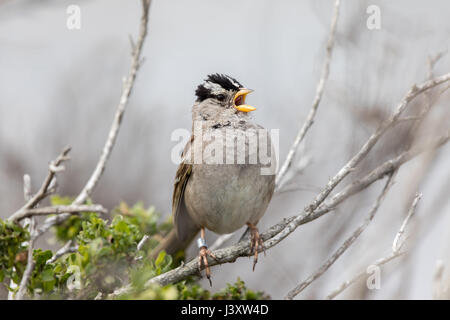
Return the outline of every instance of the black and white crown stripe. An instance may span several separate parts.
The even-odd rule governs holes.
[[[225,93],[228,91],[237,91],[243,87],[236,79],[230,76],[216,73],[217,74],[211,74],[207,76],[204,83],[198,86],[196,91],[197,101],[202,101],[208,98],[213,98]]]

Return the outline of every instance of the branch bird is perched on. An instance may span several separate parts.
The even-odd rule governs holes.
[[[235,79],[227,75],[213,74],[208,76],[204,83],[198,86],[196,92],[197,99],[192,109],[192,118],[193,122],[191,139],[185,146],[182,156],[182,161],[177,171],[174,187],[172,207],[176,236],[168,239],[162,248],[171,253],[180,247],[177,243],[187,244],[201,231],[200,237],[197,241],[199,249],[199,269],[204,265],[207,277],[211,282],[207,256],[215,258],[208,249],[205,239],[205,229],[221,234],[234,232],[245,225],[249,226],[251,238],[251,247],[254,252],[254,269],[258,256],[258,252],[263,246],[256,225],[264,214],[273,194],[275,185],[275,170],[264,172],[264,168],[276,168],[274,153],[269,135],[261,126],[253,123],[249,115],[255,108],[245,104],[246,95],[252,91],[244,87]],[[266,156],[269,149],[270,157],[263,162],[262,156]]]

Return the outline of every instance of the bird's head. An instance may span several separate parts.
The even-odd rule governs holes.
[[[221,105],[226,108],[232,108],[245,113],[256,110],[256,108],[245,104],[246,95],[253,91],[244,87],[235,79],[227,75],[217,73],[208,75],[204,82],[198,86],[195,93],[197,97],[197,102],[202,102],[208,99],[213,99],[216,103]]]

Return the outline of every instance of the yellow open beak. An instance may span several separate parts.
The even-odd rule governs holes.
[[[253,90],[244,88],[244,89],[239,90],[236,94],[233,100],[234,102],[234,107],[238,110],[242,112],[248,112],[256,110],[256,108],[249,105],[246,105],[245,102],[246,95],[252,92]]]

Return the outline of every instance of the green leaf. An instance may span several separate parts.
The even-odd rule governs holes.
[[[155,262],[155,264],[157,267],[161,266],[164,261],[165,256],[166,258],[166,253],[165,251],[161,251],[158,256]]]
[[[53,270],[49,269],[47,269],[41,272],[41,278],[43,282],[44,282],[54,281],[54,274]]]
[[[54,287],[56,282],[55,280],[50,280],[52,281],[43,282],[43,289],[45,292],[49,292],[53,290]]]
[[[37,266],[41,266],[45,264],[47,260],[49,260],[53,255],[52,251],[49,250],[43,251],[40,249],[36,249],[38,250],[34,250],[34,257]]]
[[[74,199],[70,197],[62,197],[58,195],[54,195],[50,197],[50,201],[52,206],[59,205],[68,205],[72,204],[72,203]]]

